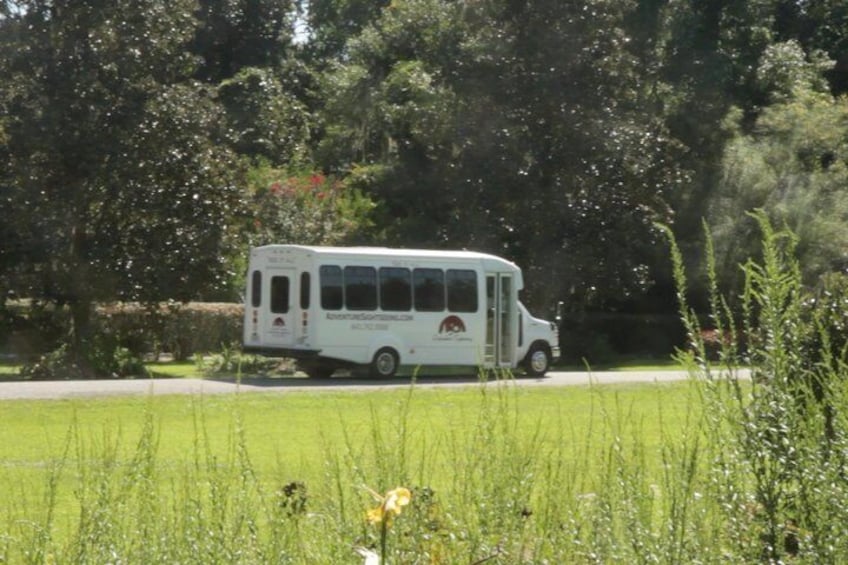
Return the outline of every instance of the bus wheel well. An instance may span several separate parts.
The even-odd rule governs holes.
[[[381,347],[374,355],[370,367],[370,373],[372,377],[379,378],[391,378],[395,375],[399,367],[400,357],[396,350],[390,347]]]
[[[307,374],[307,376],[311,378],[322,379],[330,378],[337,368],[335,364],[321,361],[306,361],[297,363],[297,368]]]

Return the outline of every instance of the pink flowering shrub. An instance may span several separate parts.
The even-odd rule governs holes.
[[[254,182],[253,223],[254,233],[253,244],[288,243],[323,245],[340,244],[371,225],[370,215],[375,204],[359,190],[347,186],[344,180],[311,171],[282,178],[282,171],[271,169],[260,170]]]

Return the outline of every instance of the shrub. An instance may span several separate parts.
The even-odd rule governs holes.
[[[84,346],[82,355],[74,355],[66,343],[53,351],[43,355],[35,362],[24,365],[21,370],[21,376],[28,379],[39,380],[105,378],[121,378],[146,375],[146,369],[142,360],[124,347],[121,347],[113,337],[107,334],[97,334]]]
[[[585,312],[565,317],[560,327],[561,341],[564,345],[564,359],[570,362],[587,360],[593,365],[601,364],[624,356],[663,357],[668,358],[684,341],[683,329],[678,316],[673,315],[634,313]]]
[[[294,360],[286,359],[270,358],[242,353],[240,343],[222,344],[219,352],[212,355],[206,356],[195,354],[195,363],[198,369],[208,375],[222,374],[231,375],[280,373],[285,374],[293,374],[295,369]]]
[[[4,320],[5,332],[0,332],[0,351],[12,354],[18,358],[27,361],[36,360],[42,355],[60,346],[62,336],[67,335],[69,320],[66,309],[60,308],[47,303],[25,300],[17,300],[5,303],[2,315]]]

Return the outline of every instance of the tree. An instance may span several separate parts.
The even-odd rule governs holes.
[[[406,244],[478,248],[508,255],[526,267],[532,294],[541,305],[568,294],[571,304],[584,304],[592,298],[601,303],[637,292],[649,284],[646,265],[654,237],[652,221],[666,216],[662,193],[681,182],[669,159],[674,147],[647,105],[639,75],[639,63],[626,48],[625,17],[633,5],[614,2],[593,3],[592,10],[556,1],[461,3],[426,0],[395,1],[355,40],[348,42],[345,61],[328,74],[327,133],[318,156],[330,170],[357,171],[359,181],[381,203],[397,240]]]
[[[11,271],[22,262],[22,256],[21,235],[18,230],[14,217],[12,203],[17,200],[15,187],[8,170],[4,168],[0,174],[0,217],[5,218],[0,227],[0,332],[2,332],[3,315],[7,296],[11,282]],[[0,120],[0,162],[7,162],[6,147],[7,141],[3,124],[5,120]],[[2,25],[0,25],[0,34],[2,31]]]
[[[0,97],[8,110],[6,130],[7,164],[13,188],[10,208],[27,255],[25,272],[15,279],[13,289],[23,296],[69,305],[72,316],[71,349],[80,355],[91,333],[90,315],[93,302],[116,299],[150,301],[166,298],[189,299],[214,291],[226,275],[224,260],[232,215],[238,213],[240,198],[237,180],[239,169],[230,152],[215,141],[220,137],[219,106],[209,90],[189,80],[195,69],[187,47],[194,29],[191,1],[165,2],[160,0],[126,3],[110,0],[90,0],[69,2],[27,2],[3,24],[11,34],[3,44],[4,75]]]
[[[508,153],[497,176],[512,184],[514,196],[510,211],[515,232],[522,231],[515,244],[529,257],[531,280],[541,281],[543,272],[552,281],[536,284],[535,292],[566,299],[579,309],[586,305],[610,305],[645,290],[650,284],[650,249],[656,238],[652,222],[668,218],[667,196],[680,186],[685,176],[671,163],[675,149],[656,113],[643,62],[631,52],[627,23],[635,8],[635,3],[595,2],[590,9],[568,3],[539,1],[524,5],[504,2],[494,14],[498,32],[482,41],[480,55],[496,50],[495,41],[506,41],[506,54],[489,63],[482,59],[489,72],[495,104],[510,119]],[[490,86],[481,82],[480,93]]]
[[[828,93],[829,87],[825,78],[825,73],[834,67],[834,62],[828,58],[826,53],[815,49],[808,55],[800,44],[794,40],[770,44],[762,54],[756,74],[757,82],[766,99],[772,102],[786,102],[798,93],[815,92]]]
[[[828,81],[831,91],[835,95],[848,93],[848,5],[840,0],[809,0],[801,2],[794,0],[783,0],[778,2],[778,9],[775,25],[778,40],[782,42],[795,40],[808,52],[823,51],[835,64],[824,75]]]
[[[756,245],[756,226],[738,212],[761,209],[775,222],[792,230],[798,238],[797,252],[806,283],[811,284],[824,274],[848,269],[848,230],[845,226],[848,219],[848,149],[848,97],[833,98],[827,91],[827,84],[820,80],[824,66],[819,58],[807,59],[796,42],[774,46],[763,60],[759,75],[768,83],[785,85],[772,91],[776,102],[763,110],[750,134],[744,134],[737,128],[737,135],[727,147],[724,155],[722,183],[710,210],[710,220],[714,227],[718,255],[723,261],[722,278],[729,283],[737,281],[740,274],[736,266]]]
[[[350,62],[333,68],[324,79],[324,89],[329,95],[323,114],[326,130],[318,149],[318,162],[327,169],[350,175],[350,185],[367,191],[382,202],[382,219],[391,233],[403,243],[421,245],[444,245],[443,233],[448,227],[454,206],[444,200],[451,198],[450,180],[443,177],[451,165],[450,148],[455,134],[453,120],[465,104],[453,96],[439,59],[450,59],[459,41],[457,7],[441,2],[399,2],[386,9],[377,25],[369,27],[349,45]]]
[[[329,62],[342,59],[348,40],[357,37],[366,26],[376,21],[384,8],[390,4],[390,0],[301,0],[305,14],[306,28],[309,38],[307,51],[313,63],[322,68]]]
[[[303,54],[294,41],[294,22],[297,12],[297,0],[200,0],[197,14],[198,22],[190,50],[200,58],[194,76],[216,88],[226,114],[226,141],[230,148],[251,161],[263,160],[277,166],[304,159],[313,125],[311,114],[315,99],[312,70],[303,62]]]
[[[663,23],[657,27],[655,39],[659,68],[657,72],[660,104],[671,136],[680,141],[686,149],[682,157],[681,166],[692,171],[692,184],[685,190],[669,195],[680,229],[679,237],[684,250],[696,244],[700,237],[699,226],[720,177],[723,148],[732,134],[720,126],[731,107],[740,107],[746,128],[755,116],[758,107],[766,102],[766,95],[757,84],[756,71],[761,54],[774,39],[773,29],[778,0],[696,0],[665,4],[659,11],[658,19]]]
[[[191,50],[202,58],[196,70],[196,77],[206,82],[219,83],[234,76],[242,69],[248,67],[261,67],[280,70],[289,55],[293,32],[293,19],[296,8],[292,0],[199,0],[197,13],[198,23]]]
[[[226,137],[233,150],[254,160],[261,159],[276,165],[280,165],[303,160],[306,156],[311,120],[310,114],[304,103],[292,92],[286,88],[276,74],[269,69],[248,67],[241,70],[232,78],[222,81],[218,88],[218,96],[226,112],[225,120],[227,127]]]

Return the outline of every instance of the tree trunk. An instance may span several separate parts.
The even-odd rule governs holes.
[[[76,365],[85,378],[94,378],[98,377],[90,362],[90,350],[93,336],[92,321],[93,304],[89,298],[77,298],[69,304],[71,320],[68,343],[69,347],[69,361]]]
[[[71,265],[69,287],[70,295],[68,304],[71,316],[71,322],[68,339],[69,351],[69,361],[74,363],[86,378],[93,378],[97,376],[90,362],[93,332],[92,324],[93,300],[89,287],[90,283],[88,273],[87,259],[85,255],[86,241],[85,226],[79,221],[72,229],[69,253]]]

